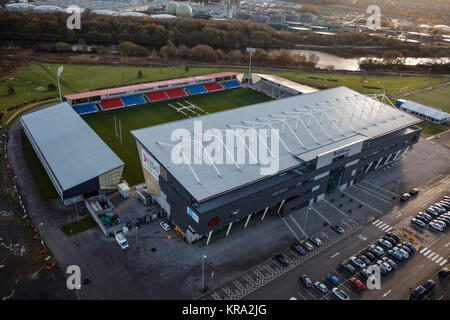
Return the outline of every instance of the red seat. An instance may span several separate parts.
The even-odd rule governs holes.
[[[169,97],[173,98],[182,97],[186,96],[186,94],[182,88],[171,88],[173,89],[169,89],[165,90],[166,93]]]
[[[151,102],[156,101],[168,99],[168,97],[164,91],[156,91],[152,92],[145,93],[145,94],[149,99]]]
[[[106,99],[101,101],[102,108],[105,110],[110,109],[121,107],[123,107],[124,106],[120,98],[113,98],[109,99]]]
[[[223,88],[220,84],[215,82],[210,82],[212,83],[207,83],[202,85],[209,91],[214,91],[223,89]]]

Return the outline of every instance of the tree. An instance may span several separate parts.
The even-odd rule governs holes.
[[[385,64],[390,65],[397,64],[401,64],[403,61],[403,54],[399,51],[393,50],[389,50],[391,51],[386,51],[383,55],[383,59]]]
[[[15,94],[15,90],[14,87],[10,86],[8,88],[8,95],[14,95]]]
[[[138,73],[137,77],[139,78],[139,79],[143,77],[143,74],[141,70],[139,70]]]
[[[51,83],[50,82],[47,86],[48,91],[52,91],[56,90],[56,88],[55,84]]]
[[[240,50],[236,49],[237,50],[230,51],[228,55],[227,56],[228,60],[232,62],[238,62],[242,61],[244,57]]]
[[[202,45],[200,44],[191,49],[191,55],[194,59],[202,61],[213,62],[217,61],[217,57],[214,51],[210,46],[206,45]]]
[[[55,50],[58,52],[71,52],[72,50],[71,46],[67,43],[63,42],[57,42],[55,46]]]

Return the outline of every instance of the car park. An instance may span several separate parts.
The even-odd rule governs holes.
[[[388,241],[384,239],[379,239],[377,242],[383,247],[389,249],[391,249],[393,247],[392,243],[391,243]]]
[[[418,188],[414,188],[410,190],[410,195],[414,196],[418,194],[419,193],[419,189]]]
[[[310,252],[314,250],[314,246],[312,244],[305,240],[301,240],[299,243],[308,251]]]
[[[396,269],[398,267],[397,263],[396,263],[391,259],[387,257],[383,257],[382,259],[383,261],[388,263],[393,269]]]
[[[396,253],[397,252],[402,255],[403,259],[405,260],[409,258],[409,254],[404,250],[398,247],[394,247],[393,249]]]
[[[356,258],[358,257],[353,256],[351,258],[350,256],[350,261],[356,266],[362,269],[365,268],[366,268],[366,264],[360,259]]]
[[[316,237],[312,237],[308,240],[318,247],[322,246],[323,244],[323,243],[320,238]]]
[[[443,228],[441,225],[433,223],[432,221],[429,225],[430,228],[436,231],[443,232],[444,229]]]
[[[170,225],[165,221],[161,221],[160,224],[161,227],[166,231],[170,231],[171,229]]]
[[[424,228],[425,227],[425,223],[424,222],[417,219],[413,219],[415,218],[411,219],[411,224],[417,226],[421,228]]]
[[[393,250],[389,250],[387,253],[388,255],[392,257],[396,260],[399,261],[403,261],[404,259],[402,255],[397,252],[396,252]]]
[[[303,283],[306,288],[311,288],[312,286],[312,282],[308,275],[304,274],[300,276],[300,279],[302,283]]]
[[[405,194],[402,194],[400,198],[402,201],[406,201],[410,199],[411,197],[412,196],[408,193],[403,193]]]
[[[399,241],[400,243],[400,238],[396,235],[393,233],[386,233],[385,235],[390,237],[396,240],[398,244]]]
[[[348,273],[352,275],[356,272],[355,268],[349,264],[345,262],[341,262],[339,266]]]
[[[335,297],[336,297],[341,300],[349,300],[349,296],[343,291],[338,289],[339,288],[334,288],[331,290]]]
[[[326,276],[326,280],[330,282],[333,285],[337,285],[339,283],[339,279],[335,276],[331,274],[327,274]]]
[[[370,251],[366,251],[365,254],[366,257],[372,262],[376,260],[376,256],[371,252]]]
[[[345,232],[345,231],[341,226],[337,225],[333,225],[332,227],[331,225],[331,229],[332,229],[338,233],[340,234],[344,234]]]
[[[366,255],[361,255],[357,257],[359,258],[359,259],[364,262],[365,265],[366,263],[366,266],[371,264],[371,260],[366,257]]]
[[[292,249],[296,252],[301,255],[305,255],[306,253],[304,249],[297,243],[293,243],[295,244],[292,244]]]
[[[328,292],[328,288],[322,283],[318,281],[317,280],[314,284],[314,287],[318,289],[320,292],[324,294]]]
[[[370,247],[369,247],[376,256],[378,257],[384,254],[385,253],[384,249],[377,245],[370,245]]]
[[[380,267],[380,271],[381,269],[385,269],[388,272],[392,271],[392,267],[387,263],[381,260],[377,260],[376,264]]]
[[[354,277],[350,278],[350,283],[351,283],[357,288],[361,291],[365,289],[365,285],[358,279]]]
[[[277,261],[282,265],[286,267],[287,266],[289,265],[289,261],[288,260],[285,256],[280,254],[276,256]]]

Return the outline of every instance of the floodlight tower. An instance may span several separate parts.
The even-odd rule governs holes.
[[[250,55],[249,64],[249,74],[248,72],[249,79],[249,83],[251,80],[251,75],[252,59],[252,55],[256,50],[256,49],[251,47],[247,47],[246,49],[247,53],[251,54]]]

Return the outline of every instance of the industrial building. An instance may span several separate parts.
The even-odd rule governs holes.
[[[396,160],[407,152],[410,146],[418,142],[421,129],[415,126],[420,120],[395,108],[384,95],[365,96],[345,87],[339,87],[311,93],[304,94],[202,116],[131,131],[136,140],[147,189],[166,212],[167,218],[177,227],[189,243],[205,237],[207,245],[213,234],[222,231],[228,235],[234,223],[245,222],[245,228],[252,216],[259,215],[261,221],[269,211],[284,216],[323,198],[326,194],[343,189],[362,179],[371,170],[378,169]],[[257,129],[256,137],[259,147],[259,154],[264,153],[273,161],[278,163],[278,168],[274,173],[262,175],[262,170],[265,166],[253,152],[250,137],[241,138],[240,148],[247,151],[245,163],[240,162],[234,151],[238,143],[230,145],[222,143],[223,154],[227,159],[226,163],[215,161],[195,162],[182,150],[181,154],[185,161],[178,163],[172,162],[174,149],[178,146],[197,148],[202,156],[210,146],[205,140],[191,139],[172,140],[172,134],[180,129],[190,133],[197,129],[200,121],[203,132],[209,132],[209,140],[220,141],[219,137],[229,136],[229,130],[236,129],[248,130]],[[259,129],[278,129],[279,150],[276,154],[273,141],[266,144],[258,143],[263,139]]]
[[[59,195],[66,205],[83,200],[85,196],[102,194],[116,189],[121,180],[124,164],[121,160],[71,107],[68,103],[64,102],[47,108],[26,114],[20,117],[20,122],[27,137]]]

